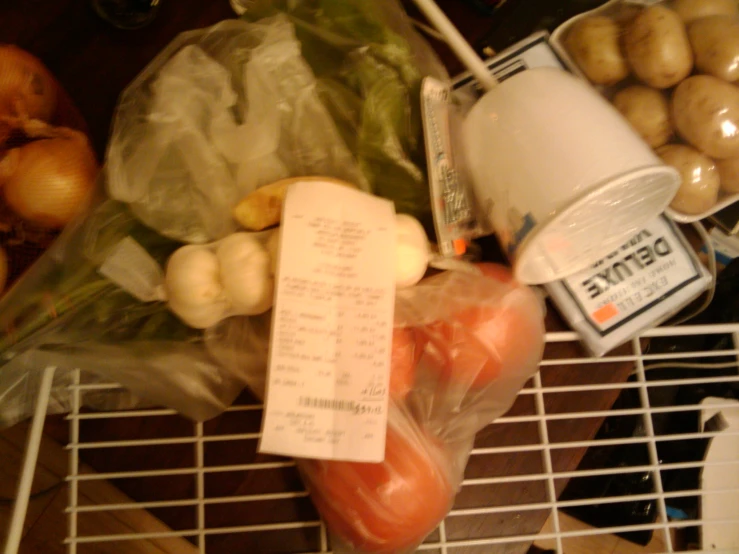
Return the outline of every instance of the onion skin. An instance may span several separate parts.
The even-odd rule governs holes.
[[[57,96],[57,86],[56,81],[52,75],[39,59],[17,46],[5,44],[0,44],[0,115],[50,121],[56,110]]]
[[[0,183],[6,203],[21,218],[40,227],[51,229],[61,229],[86,207],[91,197],[98,171],[98,165],[88,140],[82,133],[68,129],[57,129],[58,137],[36,140],[21,147],[9,150],[0,164]]]
[[[9,268],[8,255],[4,248],[0,247],[0,296],[4,292],[7,284],[7,280],[9,272]]]

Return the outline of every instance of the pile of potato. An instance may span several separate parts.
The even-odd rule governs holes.
[[[664,161],[680,171],[683,183],[671,205],[672,209],[686,215],[702,214],[711,209],[722,196],[739,194],[739,0],[676,0],[645,7],[624,3],[603,14],[585,16],[574,23],[564,37],[563,45],[573,60],[590,81],[602,87],[615,106]]]

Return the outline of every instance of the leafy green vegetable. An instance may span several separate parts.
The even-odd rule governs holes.
[[[130,236],[143,246],[161,264],[179,244],[159,235],[139,222],[124,204],[109,200],[98,205],[79,225],[66,229],[58,243],[37,262],[17,285],[0,302],[0,326],[3,331],[0,341],[0,365],[29,347],[41,347],[47,339],[53,343],[92,340],[115,342],[161,337],[185,339],[194,332],[172,316],[164,303],[142,303],[98,273],[99,266],[111,250],[123,237]]]
[[[297,37],[301,43],[303,55],[317,77],[319,94],[347,144],[357,158],[361,169],[375,194],[393,200],[398,212],[409,213],[429,224],[431,216],[420,111],[420,86],[423,76],[414,52],[408,40],[398,32],[388,19],[392,13],[393,3],[382,0],[258,0],[243,17],[254,20],[284,12],[295,25]],[[401,9],[398,4],[395,8],[400,14]]]

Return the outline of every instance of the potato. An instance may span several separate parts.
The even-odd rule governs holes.
[[[686,23],[705,17],[715,15],[734,15],[739,13],[739,7],[736,0],[674,0],[673,8],[682,20]]]
[[[693,148],[685,145],[669,144],[658,149],[657,153],[665,163],[677,169],[680,174],[682,181],[680,188],[670,204],[671,208],[684,214],[697,215],[713,207],[717,202],[719,190],[719,175],[716,166],[712,160]]]
[[[695,65],[698,70],[730,82],[739,80],[739,18],[718,15],[703,18],[693,22],[688,26],[688,34],[695,58]]]
[[[643,10],[626,28],[624,38],[624,46],[627,60],[633,71],[640,80],[655,88],[661,89],[674,86],[689,75],[693,66],[693,56],[685,27],[682,21],[675,12],[661,5],[653,5]]]
[[[590,81],[597,84],[612,85],[622,80],[630,73],[625,59],[620,47],[620,37],[621,31],[617,23],[608,17],[602,16],[592,16],[577,20],[565,38],[565,46],[575,62]]]
[[[621,2],[617,11],[614,13],[609,14],[618,25],[623,28],[624,26],[628,24],[643,10],[643,6],[636,4],[631,4],[627,2]]]
[[[677,132],[686,140],[709,157],[721,159],[739,157],[739,88],[713,76],[703,75],[697,75],[687,78],[675,88],[672,100],[672,117]]]
[[[739,158],[729,158],[731,159],[720,160],[716,160],[716,165],[719,173],[721,185],[721,189],[728,194],[739,194]]]
[[[288,186],[298,182],[315,181],[330,182],[336,184],[357,188],[354,184],[327,177],[300,177],[284,179],[258,188],[243,198],[233,209],[232,217],[246,230],[259,231],[281,223],[282,209]]]
[[[613,104],[639,134],[652,148],[656,148],[667,143],[672,136],[673,132],[668,101],[661,91],[641,85],[634,85],[626,88],[616,93],[613,99]]]

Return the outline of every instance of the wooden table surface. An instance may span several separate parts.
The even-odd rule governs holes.
[[[108,135],[110,123],[119,93],[156,54],[183,30],[208,26],[233,15],[227,0],[164,0],[159,15],[149,27],[134,31],[117,30],[98,18],[86,0],[4,0],[0,6],[0,42],[15,43],[41,58],[62,84],[86,121],[95,149],[102,159]],[[447,539],[537,533],[549,514],[544,511],[457,518],[447,522]],[[99,472],[118,471],[139,467],[143,459],[159,468],[191,467],[194,462],[192,445],[162,449],[159,457],[138,448],[82,451],[81,458]],[[191,433],[192,425],[178,418],[134,419],[94,422],[81,426],[82,440],[89,441],[176,435],[180,432]],[[248,552],[252,553],[292,552],[307,546],[310,530],[300,530],[267,538],[250,535],[219,535],[209,538],[208,553]],[[213,494],[228,495],[301,488],[295,470],[286,468],[266,478],[242,473],[212,474],[206,485]],[[546,488],[519,484],[464,488],[456,501],[459,507],[546,502]],[[542,471],[540,454],[531,455],[474,456],[467,469],[467,477],[517,475]],[[183,476],[153,485],[145,480],[119,480],[115,484],[136,501],[192,496],[192,476]],[[615,389],[584,395],[555,394],[544,397],[547,413],[560,413],[575,410],[607,410],[619,392]],[[486,35],[493,21],[459,0],[442,0],[438,2],[473,43]],[[494,425],[480,432],[477,447],[539,443],[540,438],[535,424],[523,426]],[[598,417],[561,421],[550,429],[550,440],[587,440],[594,436],[602,422]],[[206,524],[216,527],[260,520],[261,507],[229,506],[211,509]],[[234,418],[233,413],[207,423],[206,431],[218,434],[259,428],[259,414]],[[232,446],[213,444],[205,454],[224,463],[245,463],[262,459],[251,446],[235,451]],[[546,386],[587,382],[590,367],[560,367],[542,374]],[[554,471],[575,470],[584,452],[583,448],[569,448],[553,451]],[[175,530],[194,526],[192,510],[182,509],[158,510],[156,515]],[[296,499],[276,509],[308,519],[316,516],[308,499]],[[510,554],[527,552],[528,542],[493,548],[454,549],[454,553],[497,552]],[[623,382],[631,369],[628,364],[612,364],[605,376],[601,370],[601,382]],[[461,69],[459,64],[441,44],[431,40],[453,75]],[[580,354],[575,345],[551,345],[549,355],[564,357]],[[520,397],[511,413],[531,413],[532,395]],[[58,420],[48,428],[59,440],[66,440],[66,423]],[[499,256],[493,240],[482,241],[489,259]],[[550,330],[563,327],[552,312],[547,320]],[[557,493],[565,487],[566,478],[554,481]]]

